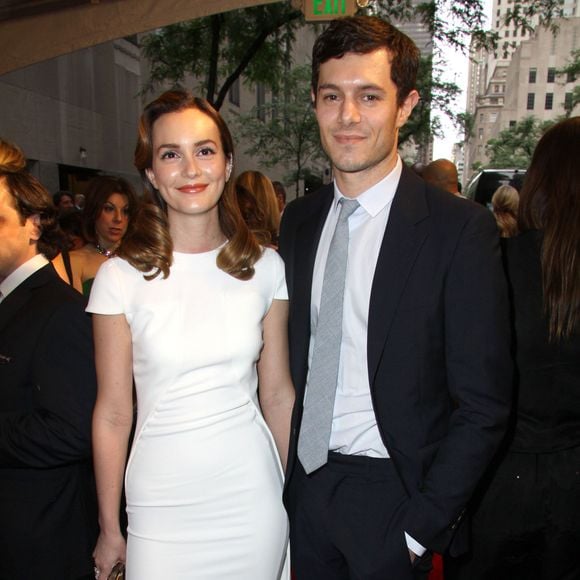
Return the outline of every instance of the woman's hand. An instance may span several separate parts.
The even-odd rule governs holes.
[[[93,557],[95,562],[95,579],[106,580],[115,564],[119,562],[125,563],[126,555],[126,541],[120,532],[116,534],[105,534],[101,532],[98,539],[96,546],[93,553]]]

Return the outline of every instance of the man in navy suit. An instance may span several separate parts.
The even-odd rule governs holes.
[[[507,297],[501,265],[498,234],[492,215],[485,209],[430,186],[404,166],[397,152],[398,134],[419,99],[415,84],[420,52],[409,38],[380,18],[364,16],[336,20],[320,35],[313,49],[312,100],[324,148],[332,163],[335,182],[286,206],[281,227],[280,252],[285,261],[290,301],[290,360],[297,395],[292,424],[285,499],[290,518],[293,565],[297,580],[356,580],[422,578],[429,569],[431,551],[459,553],[467,549],[466,510],[473,491],[501,441],[509,412],[511,375]],[[342,327],[327,455],[322,466],[305,468],[300,449],[309,447],[316,424],[303,429],[309,400],[319,387],[312,378],[311,365],[316,355],[319,316],[326,278],[325,265],[344,198],[360,203],[348,219],[348,253],[342,309]]]
[[[18,148],[0,140],[0,579],[5,580],[75,580],[93,577],[92,551],[97,537],[96,495],[91,463],[91,418],[96,392],[96,381],[93,357],[90,318],[84,313],[83,297],[61,280],[47,258],[54,256],[58,236],[55,209],[48,193],[36,179],[26,172],[24,158]]]

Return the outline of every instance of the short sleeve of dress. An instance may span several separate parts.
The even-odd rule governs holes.
[[[122,262],[120,258],[112,258],[101,265],[93,283],[86,311],[90,313],[110,315],[125,313],[125,299],[123,289],[121,272],[119,267]]]

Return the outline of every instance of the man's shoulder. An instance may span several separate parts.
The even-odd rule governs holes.
[[[324,185],[312,193],[297,198],[288,203],[285,208],[283,218],[289,211],[289,215],[293,215],[310,214],[312,211],[325,205],[333,194],[333,183]]]
[[[423,181],[425,194],[429,208],[434,214],[443,214],[452,219],[455,217],[460,220],[478,218],[486,220],[493,218],[490,211],[485,207],[468,199],[458,196],[427,183]]]
[[[62,280],[52,265],[49,264],[36,272],[27,280],[23,283],[24,288],[28,288],[31,293],[31,299],[41,309],[52,311],[59,307],[69,308],[73,310],[80,310],[84,311],[85,301],[84,297],[67,283]]]
[[[486,208],[469,200],[458,197],[425,181],[408,168],[404,166],[393,204],[394,211],[398,216],[403,215],[413,222],[421,221],[426,218],[435,226],[439,224],[445,229],[461,228],[464,223],[472,219],[481,219],[485,221],[494,221],[490,211]]]

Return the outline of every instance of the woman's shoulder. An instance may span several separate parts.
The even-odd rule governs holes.
[[[281,257],[278,252],[274,249],[270,247],[262,247],[262,254],[256,265],[256,267],[277,269],[281,266],[283,266],[283,262]]]
[[[99,273],[103,272],[102,276],[116,276],[128,279],[135,277],[143,277],[142,273],[140,272],[125,259],[117,256],[113,256],[103,262],[99,269]]]
[[[109,309],[121,308],[126,309],[142,291],[141,283],[146,283],[142,274],[122,258],[113,257],[106,260],[97,271],[90,293],[89,311],[105,313],[105,310],[90,310],[94,308],[100,308],[103,304]]]
[[[256,273],[255,278],[267,291],[273,298],[282,299],[287,299],[287,294],[285,278],[285,270],[283,261],[279,254],[273,248],[265,247],[262,254],[255,266]]]

